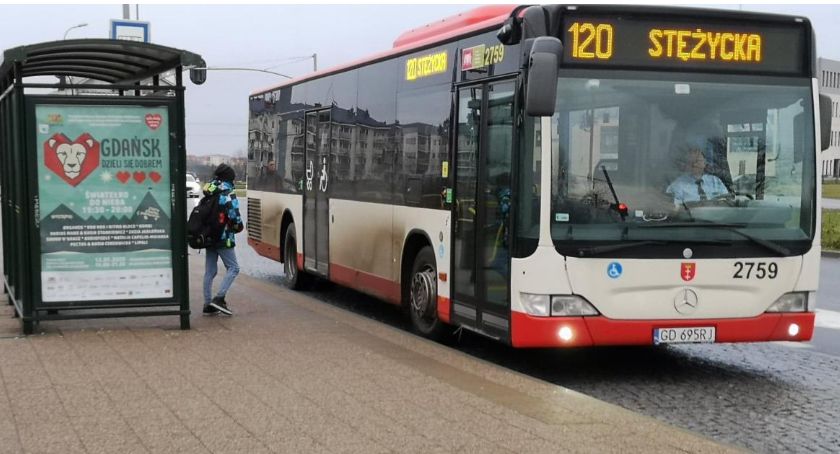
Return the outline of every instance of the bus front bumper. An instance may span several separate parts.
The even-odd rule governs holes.
[[[654,345],[654,330],[665,328],[715,327],[715,343],[781,341],[809,341],[813,335],[815,312],[785,313],[766,313],[750,318],[722,319],[662,320],[614,320],[602,316],[580,317],[535,317],[519,312],[511,312],[511,342],[514,347],[567,347],[625,345]]]

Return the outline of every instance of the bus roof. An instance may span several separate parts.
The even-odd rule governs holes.
[[[505,20],[517,5],[491,5],[477,8],[430,23],[423,26],[412,29],[399,36],[394,42],[393,47],[397,48],[452,32],[460,33],[464,28],[490,20],[500,19]]]
[[[516,7],[516,5],[491,5],[476,8],[456,15],[409,30],[402,34],[395,40],[391,49],[364,58],[292,79],[279,84],[252,92],[250,96],[255,96],[307,80],[314,79],[333,73],[425,47],[456,37],[502,24]]]

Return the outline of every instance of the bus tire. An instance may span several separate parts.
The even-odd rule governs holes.
[[[284,240],[284,285],[290,289],[295,290],[300,290],[306,287],[308,277],[304,271],[298,268],[297,263],[297,248],[295,224],[291,223],[287,228]]]
[[[413,329],[419,334],[427,338],[440,339],[445,329],[445,325],[437,316],[437,276],[435,256],[433,249],[429,246],[425,246],[416,255],[409,278],[407,289],[407,307]]]

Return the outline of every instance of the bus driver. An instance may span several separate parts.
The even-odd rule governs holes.
[[[679,206],[687,202],[694,202],[710,200],[730,193],[720,178],[706,172],[706,160],[701,147],[696,144],[687,144],[684,148],[684,154],[681,161],[683,173],[668,186],[666,193],[673,196],[675,205]]]

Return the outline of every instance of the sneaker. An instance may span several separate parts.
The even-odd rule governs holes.
[[[221,313],[225,315],[232,315],[232,311],[228,308],[226,303],[223,297],[216,297],[211,301],[210,306],[216,309]]]
[[[218,309],[208,304],[203,307],[203,315],[208,316],[218,315],[219,311]]]

